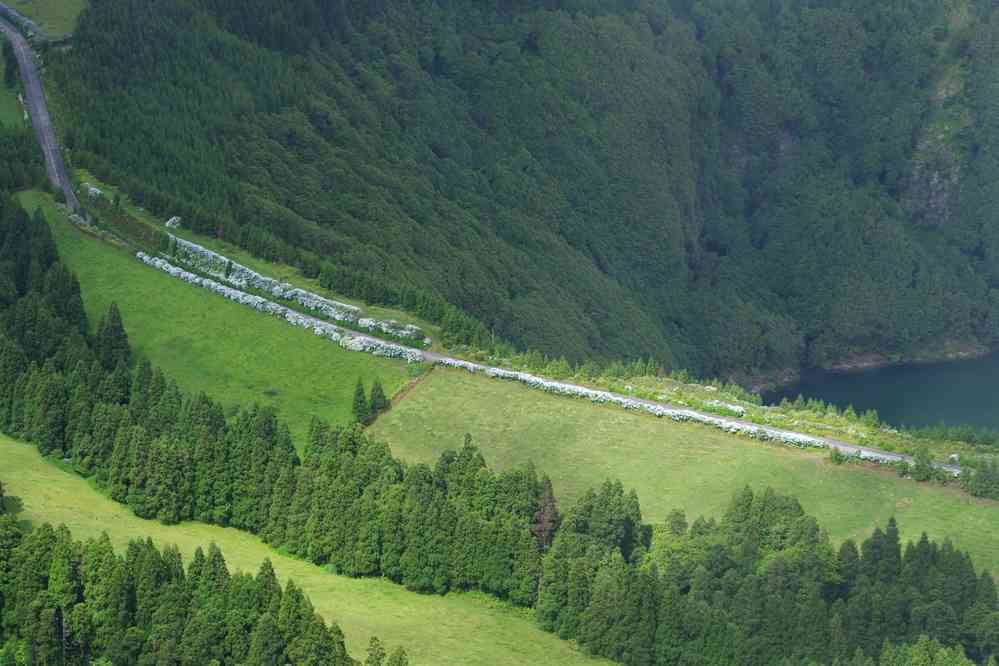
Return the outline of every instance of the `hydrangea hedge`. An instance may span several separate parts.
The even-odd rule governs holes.
[[[273,297],[295,302],[311,311],[335,321],[345,322],[361,328],[408,339],[421,340],[426,344],[422,330],[414,325],[404,325],[392,320],[380,320],[372,318],[360,318],[361,311],[358,307],[330,299],[263,275],[222,255],[193,242],[183,239],[169,234],[173,257],[181,263],[214,277],[239,289],[251,289],[268,294]]]
[[[764,441],[772,441],[800,448],[833,448],[851,457],[883,464],[912,464],[907,456],[867,448],[814,436],[714,415],[573,384],[549,380],[532,374],[479,364],[436,354],[427,354],[420,350],[353,333],[328,322],[300,313],[280,304],[200,276],[173,265],[168,261],[139,252],[136,256],[141,261],[186,282],[201,287],[259,311],[281,317],[293,325],[312,330],[317,335],[336,342],[345,349],[407,360],[411,363],[429,361],[442,366],[462,369],[472,373],[480,373],[489,377],[516,381],[535,389],[558,395],[585,399],[595,403],[617,405],[628,410],[639,411],[680,422],[692,422],[710,426],[730,433]],[[960,475],[960,469],[952,465],[939,466],[955,476]]]
[[[419,362],[425,359],[421,351],[400,345],[369,337],[355,334],[329,322],[306,315],[264,298],[222,284],[209,278],[205,278],[178,267],[163,259],[151,256],[143,252],[138,252],[136,256],[142,262],[167,273],[176,278],[208,290],[236,302],[250,307],[258,311],[280,317],[298,327],[310,329],[316,335],[336,342],[343,348],[354,351],[362,351],[380,356],[405,359],[409,362]]]

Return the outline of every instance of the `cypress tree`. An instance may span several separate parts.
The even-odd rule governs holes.
[[[355,386],[354,397],[352,407],[352,414],[355,421],[362,424],[367,424],[371,415],[368,401],[366,396],[364,387],[362,382],[359,378]]]
[[[534,521],[531,530],[542,550],[547,550],[551,545],[555,534],[561,522],[561,517],[558,511],[557,504],[550,478],[546,474],[541,481],[542,490],[538,508],[534,516]]]
[[[350,659],[347,654],[342,633],[335,624],[327,628],[320,616],[314,614],[306,620],[302,629],[289,644],[287,650],[287,657],[289,661],[297,666],[343,666],[354,665],[359,663]]]
[[[18,65],[13,48],[9,41],[5,39],[2,46],[3,50],[5,68],[4,71],[4,81],[5,85],[8,89],[12,89],[16,86],[18,79]]]
[[[279,548],[284,542],[288,517],[295,495],[296,468],[290,465],[282,468],[272,492],[268,518],[261,532],[261,536],[267,543]]]
[[[102,364],[107,371],[112,371],[120,362],[128,366],[131,353],[128,338],[123,325],[120,312],[116,304],[112,302],[99,325],[95,341],[95,351]]]
[[[390,407],[390,403],[385,394],[380,380],[376,378],[373,383],[371,390],[369,404],[369,420],[372,421],[381,413]]]
[[[264,613],[258,620],[251,636],[250,648],[245,662],[245,666],[281,666],[285,663],[283,658],[285,645],[284,640],[273,617],[270,613]]]
[[[404,649],[400,646],[395,648],[389,657],[386,666],[409,666],[409,661],[407,655]]]
[[[366,658],[364,662],[364,666],[383,666],[386,656],[386,651],[377,637],[372,636],[368,645]]]
[[[268,557],[261,564],[255,579],[257,599],[257,611],[261,613],[270,612],[275,616],[279,612],[282,592],[271,562]]]

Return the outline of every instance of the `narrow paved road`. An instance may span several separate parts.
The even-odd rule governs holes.
[[[19,65],[20,75],[25,92],[25,103],[43,153],[47,172],[53,187],[63,192],[67,203],[73,211],[80,211],[80,205],[62,158],[33,52],[25,37],[14,27],[5,20],[0,17],[0,30],[11,43]]]

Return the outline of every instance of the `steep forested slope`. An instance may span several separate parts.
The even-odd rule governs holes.
[[[995,342],[997,264],[994,103],[999,78],[991,65],[999,31],[984,2],[913,0],[907,2],[718,0],[515,1],[423,0],[359,3],[335,1],[94,0],[80,21],[73,50],[55,56],[52,70],[67,112],[67,141],[73,160],[125,185],[135,198],[157,212],[184,215],[194,227],[229,238],[264,256],[284,258],[350,292],[377,300],[389,285],[414,284],[467,310],[499,337],[555,355],[652,357],[709,375],[827,364],[862,351],[904,355],[951,339]]]

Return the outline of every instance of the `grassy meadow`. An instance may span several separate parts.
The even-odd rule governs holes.
[[[645,520],[659,523],[672,508],[684,508],[689,518],[721,514],[735,490],[747,484],[760,489],[769,486],[798,497],[807,512],[815,515],[834,541],[863,537],[895,515],[904,539],[916,539],[924,531],[937,540],[947,538],[972,553],[977,566],[999,571],[999,502],[975,499],[957,489],[917,483],[898,477],[888,469],[832,464],[824,452],[804,451],[738,438],[704,426],[683,424],[532,390],[521,385],[472,375],[463,371],[436,368],[372,426],[371,433],[391,444],[393,451],[406,460],[432,463],[445,448],[460,448],[464,434],[470,433],[490,464],[503,469],[531,462],[550,476],[564,508],[588,488],[614,477],[638,492]]]
[[[35,22],[48,36],[58,38],[71,34],[75,29],[78,16],[87,5],[87,0],[4,0],[7,5]]]
[[[362,657],[371,635],[376,635],[391,646],[404,645],[414,666],[432,665],[547,664],[554,666],[591,665],[605,663],[585,656],[572,645],[536,628],[529,614],[481,595],[452,594],[443,597],[417,594],[382,579],[354,579],[333,575],[316,566],[279,554],[246,532],[195,523],[167,526],[135,517],[127,509],[102,495],[82,478],[62,470],[40,456],[35,447],[0,436],[0,478],[8,494],[20,498],[24,508],[19,517],[37,523],[68,524],[76,538],[83,539],[106,532],[119,549],[133,539],[149,536],[159,545],[176,544],[185,557],[190,557],[196,548],[215,541],[225,554],[230,570],[256,571],[263,560],[269,556],[281,581],[293,578],[327,621],[338,621],[353,657]]]
[[[924,530],[935,539],[949,538],[973,554],[978,564],[999,571],[999,536],[991,527],[999,518],[999,503],[974,499],[956,489],[914,483],[884,469],[831,464],[823,452],[797,450],[740,439],[703,426],[681,424],[530,390],[524,386],[438,368],[424,378],[372,427],[372,434],[389,442],[396,454],[406,460],[432,462],[446,448],[458,448],[465,433],[471,433],[490,463],[501,468],[532,462],[551,476],[565,507],[584,490],[613,477],[638,491],[647,521],[659,522],[671,508],[681,507],[691,516],[720,514],[735,489],[747,484],[760,488],[768,485],[799,497],[807,511],[816,515],[834,540],[861,538],[894,515],[905,538],[914,539]],[[112,300],[118,302],[135,349],[168,371],[186,390],[201,390],[229,404],[274,404],[290,422],[299,442],[313,414],[341,423],[349,418],[353,387],[357,377],[380,377],[390,395],[406,384],[413,371],[403,362],[347,352],[304,331],[178,281],[140,264],[126,251],[92,237],[66,222],[47,195],[31,192],[20,195],[29,211],[40,205],[45,210],[63,258],[79,277],[92,324]]]
[[[349,421],[354,387],[360,376],[368,387],[377,376],[390,396],[408,379],[411,370],[405,362],[348,351],[309,332],[187,284],[138,262],[128,251],[95,238],[67,222],[48,196],[34,191],[20,194],[23,205],[31,212],[41,205],[49,222],[63,260],[78,277],[92,328],[112,301],[118,304],[134,350],[162,368],[186,391],[202,391],[228,405],[267,404],[277,406],[290,425],[300,446],[313,415],[338,423]]]

